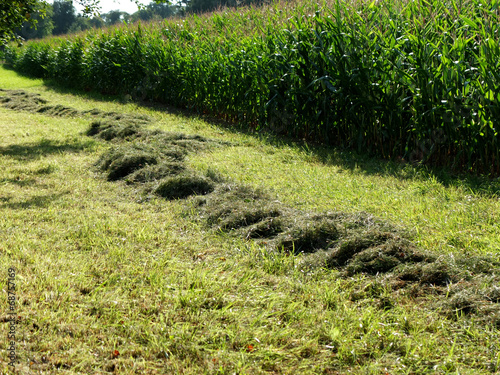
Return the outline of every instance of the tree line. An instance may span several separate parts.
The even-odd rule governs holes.
[[[180,0],[175,4],[162,0],[158,0],[149,4],[132,14],[115,10],[100,15],[78,14],[72,0],[55,0],[53,4],[42,2],[37,2],[34,10],[30,15],[29,19],[16,29],[16,34],[24,40],[39,39],[53,35],[59,35],[78,32],[93,28],[100,28],[123,22],[130,23],[141,21],[157,20],[177,16],[182,16],[188,13],[200,13],[214,10],[224,6],[234,7],[252,4],[260,4],[264,0]]]
[[[140,20],[145,21],[167,18],[176,15],[179,11],[177,7],[167,3],[158,3],[152,2],[143,8],[132,14],[115,10],[103,14],[90,16],[83,14],[78,14],[71,0],[55,0],[53,4],[39,2],[36,7],[35,12],[32,13],[29,21],[24,22],[22,26],[15,31],[17,35],[26,40],[46,37],[53,35],[59,35],[78,32],[93,28],[100,28],[113,25],[122,22],[132,23]]]

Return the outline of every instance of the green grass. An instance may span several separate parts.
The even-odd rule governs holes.
[[[16,267],[17,296],[19,373],[108,373],[263,374],[267,373],[368,374],[412,374],[435,373],[486,374],[500,371],[499,330],[480,313],[450,314],[438,286],[420,286],[414,290],[393,288],[382,276],[355,274],[346,278],[341,270],[318,267],[311,256],[269,251],[266,247],[225,232],[215,231],[193,218],[189,203],[183,200],[165,200],[125,181],[109,181],[94,165],[114,143],[86,135],[93,117],[50,117],[39,113],[17,112],[0,107],[0,246],[2,275],[0,280],[2,315],[7,311],[7,268]],[[62,93],[0,67],[0,89],[21,89],[41,94],[45,100],[84,111],[96,108],[106,112],[147,115],[157,120],[147,128],[193,134],[230,143],[186,154],[185,166],[193,172],[261,189],[290,209],[319,212],[332,211],[356,214],[363,210],[412,233],[415,244],[445,259],[489,255],[498,260],[500,233],[494,221],[499,215],[498,181],[453,178],[445,173],[415,168],[408,164],[389,163],[345,152],[290,144],[241,134],[191,118],[171,115],[160,109],[148,109],[110,97],[96,99],[76,92]],[[7,322],[0,327],[1,369],[7,373]],[[450,293],[473,284],[475,278],[456,281],[446,287]],[[480,308],[494,308],[499,304],[493,300]]]

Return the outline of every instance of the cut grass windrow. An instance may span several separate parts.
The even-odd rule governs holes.
[[[144,185],[145,194],[153,193],[168,200],[186,199],[187,215],[218,232],[234,235],[244,240],[252,240],[272,253],[282,253],[291,256],[303,254],[303,267],[319,267],[340,270],[346,278],[361,274],[372,277],[393,292],[413,298],[426,298],[438,295],[445,297],[438,302],[429,302],[434,308],[450,317],[465,314],[476,316],[484,324],[500,327],[500,304],[498,283],[500,283],[500,263],[486,257],[448,258],[420,249],[411,242],[410,235],[403,230],[365,213],[348,214],[339,212],[333,213],[304,212],[287,206],[263,191],[231,183],[217,174],[202,175],[183,164],[188,153],[207,150],[206,146],[220,143],[198,136],[189,136],[158,131],[145,131],[138,127],[132,135],[118,136],[123,126],[118,122],[102,126],[92,124],[87,134],[107,139],[103,134],[115,133],[121,141],[118,146],[113,147],[99,159],[97,166],[106,173],[108,180],[122,179],[130,183]],[[179,148],[180,140],[183,147]]]
[[[16,348],[18,373],[223,374],[305,373],[310,374],[356,374],[497,373],[500,368],[497,319],[498,284],[498,230],[495,222],[499,209],[496,185],[474,186],[471,181],[441,180],[409,165],[401,166],[370,158],[369,164],[347,152],[340,163],[333,152],[329,161],[297,146],[272,143],[193,120],[114,101],[93,101],[78,95],[64,95],[0,67],[2,87],[27,89],[42,93],[46,106],[57,102],[78,109],[78,116],[63,117],[27,111],[11,111],[0,105],[0,164],[0,248],[2,269],[16,268]],[[154,192],[161,183],[180,176],[208,181],[213,188],[185,198],[160,196]],[[116,155],[141,152],[151,162],[132,168],[134,172],[109,182],[108,171],[98,167],[113,151]],[[0,333],[6,337],[9,327],[6,314],[0,316]],[[156,129],[138,119],[138,111],[154,118]],[[6,356],[0,358],[0,372],[8,372]],[[1,305],[8,306],[7,293],[0,293]],[[95,105],[102,109],[83,116]],[[215,137],[232,141],[227,147]],[[132,113],[137,119],[134,124],[125,113]],[[92,128],[93,137],[82,136]]]
[[[490,259],[478,257],[455,259],[447,259],[421,250],[412,244],[407,233],[364,213],[355,214],[335,213],[321,214],[301,211],[287,207],[263,191],[230,183],[213,171],[204,176],[186,167],[184,158],[190,153],[203,151],[212,146],[228,145],[223,142],[210,140],[201,136],[144,129],[143,125],[151,123],[150,117],[95,110],[81,111],[58,105],[52,106],[38,95],[22,91],[1,90],[0,101],[5,108],[62,117],[88,115],[95,117],[86,134],[116,143],[97,161],[96,166],[105,173],[109,181],[124,180],[130,184],[142,184],[145,194],[153,193],[168,200],[192,198],[187,204],[194,219],[201,220],[215,231],[230,233],[246,240],[255,240],[272,252],[283,252],[289,254],[314,254],[303,261],[311,266],[340,269],[346,277],[362,273],[380,278],[395,291],[403,289],[413,296],[422,296],[429,292],[447,295],[446,301],[435,306],[450,316],[460,313],[479,314],[484,321],[500,327],[499,289],[500,273],[491,271],[500,269],[500,264]]]

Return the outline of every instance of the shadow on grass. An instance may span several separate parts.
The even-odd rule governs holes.
[[[35,196],[20,202],[10,202],[10,198],[6,203],[0,205],[0,208],[7,209],[22,209],[35,208],[33,207],[39,208],[43,208],[48,206],[55,201],[67,193],[61,193],[57,194],[52,194]]]
[[[67,95],[73,95],[96,101],[107,102],[118,102],[125,103],[126,101],[124,100],[122,95],[117,95],[105,94],[93,91],[86,91],[78,89],[72,88],[62,85],[51,79],[43,79],[44,86],[55,93]],[[32,77],[27,76],[28,79]]]
[[[28,186],[32,186],[36,184],[36,180],[35,179],[31,179],[9,178],[4,178],[0,179],[0,185],[5,184],[12,184],[17,185],[21,187]]]
[[[68,152],[80,152],[91,148],[95,145],[95,141],[91,139],[86,139],[82,140],[78,139],[74,139],[72,143],[61,143],[53,140],[43,139],[37,143],[17,144],[6,146],[0,146],[0,155],[9,156],[18,160],[23,161],[35,160],[45,155],[58,154]]]
[[[500,178],[483,175],[476,175],[466,172],[458,173],[447,167],[435,167],[419,164],[414,165],[408,162],[387,160],[349,150],[337,148],[317,147],[309,147],[306,145],[299,145],[298,147],[314,156],[320,162],[327,165],[333,165],[349,171],[353,173],[358,173],[364,175],[375,175],[383,177],[392,177],[401,180],[408,180],[425,181],[432,180],[446,187],[461,186],[472,193],[477,194],[496,197],[500,196]]]
[[[23,73],[15,70],[12,66],[7,63],[1,63],[0,63],[4,69],[14,72],[20,76],[30,79],[42,79],[45,87],[57,93],[73,95],[81,97],[98,101],[109,102],[115,102],[120,101],[118,95],[109,95],[91,91],[85,91],[73,88],[68,87],[60,84],[56,81],[52,79],[38,77],[38,76]]]

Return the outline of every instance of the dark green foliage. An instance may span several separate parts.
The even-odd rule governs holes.
[[[121,12],[117,10],[114,10],[102,15],[107,25],[113,25],[118,23],[122,21],[124,15],[129,15],[125,12]]]
[[[138,20],[147,21],[157,19],[161,19],[170,17],[174,15],[176,10],[174,5],[167,3],[157,3],[151,2],[144,8],[139,10],[131,16],[133,22]]]
[[[14,0],[3,0],[0,4],[0,45],[7,43],[10,39],[15,36],[14,32],[22,26],[24,22],[28,21],[36,25],[37,20],[31,17],[31,13],[36,13],[39,8],[39,0],[26,0],[22,2]]]
[[[29,76],[41,78],[46,78],[50,76],[48,66],[55,60],[55,52],[48,44],[30,44],[19,54],[6,54],[7,62],[13,63],[16,70]],[[16,58],[15,62],[10,59]]]
[[[34,39],[41,39],[51,35],[54,28],[53,21],[52,22],[53,10],[52,5],[44,2],[38,2],[36,7],[36,11],[30,14],[30,19],[23,23],[22,27],[15,31],[19,36],[25,40]],[[31,21],[36,21],[36,24],[35,24]]]
[[[82,41],[77,40],[72,43],[65,41],[60,45],[56,54],[50,64],[45,67],[48,71],[47,74],[52,77],[58,77],[58,81],[63,85],[69,87],[75,87],[80,89],[84,88],[82,84],[84,80],[83,72],[81,70],[81,64],[83,63],[84,53],[84,46]]]
[[[53,4],[53,11],[52,20],[54,24],[54,28],[53,31],[54,35],[58,35],[67,33],[72,25],[76,19],[76,11],[71,0],[55,0]]]
[[[170,22],[159,29],[127,28],[99,34],[89,34],[83,39],[61,41],[57,47],[39,41],[18,52],[7,51],[8,60],[20,71],[42,77],[48,76],[75,86],[110,93],[128,94],[139,100],[154,100],[211,114],[228,120],[246,123],[251,129],[266,130],[319,142],[346,146],[390,158],[398,157],[409,161],[451,166],[455,169],[498,174],[500,170],[498,131],[500,118],[498,60],[500,62],[499,27],[495,4],[481,0],[468,2],[457,9],[452,2],[434,2],[432,6],[421,0],[414,2],[400,2],[364,4],[348,2],[310,6],[303,3],[290,12],[283,12],[280,6],[266,8],[260,13],[250,8],[236,13],[216,13],[209,17],[192,17],[182,23]]]
[[[206,177],[198,176],[194,174],[186,174],[172,177],[162,180],[154,192],[158,195],[169,200],[178,199],[183,199],[193,195],[204,195],[210,193],[214,188],[214,183]]]
[[[103,93],[112,94],[124,93],[127,94],[133,91],[135,87],[139,84],[139,80],[147,76],[145,55],[146,55],[145,47],[148,45],[143,43],[141,31],[136,31],[133,36],[114,34],[116,35],[101,34],[100,37],[92,38],[91,42],[92,46],[85,55],[84,62],[84,70],[81,75],[83,79],[82,83],[85,88],[90,89],[95,89]]]

